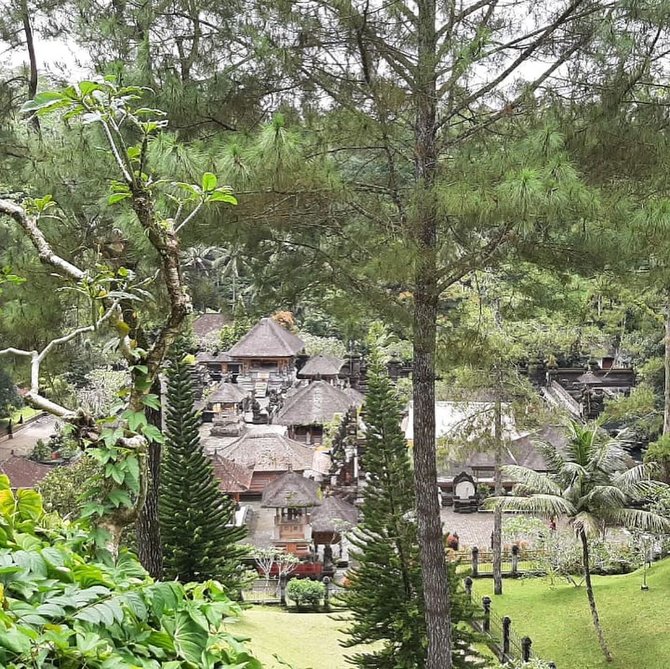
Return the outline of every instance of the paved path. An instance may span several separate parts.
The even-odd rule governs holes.
[[[32,450],[39,438],[45,440],[55,432],[56,417],[50,416],[44,416],[31,423],[31,424],[15,433],[13,438],[0,441],[0,462],[7,460],[12,454],[19,455],[28,455]]]

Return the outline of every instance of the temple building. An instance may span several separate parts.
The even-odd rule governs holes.
[[[352,406],[359,407],[363,402],[363,395],[350,388],[345,390],[338,388],[323,380],[317,380],[306,385],[287,397],[273,421],[276,424],[288,426],[288,437],[307,444],[320,444],[323,439],[324,425],[332,422],[335,416],[345,414]]]
[[[312,508],[322,505],[322,497],[320,488],[318,484],[294,471],[287,471],[266,486],[262,496],[261,508],[275,509],[273,539],[273,545],[292,554],[300,556],[306,556],[311,554],[310,546],[312,539],[311,514]]]
[[[330,463],[326,455],[310,447],[286,437],[271,426],[256,426],[238,438],[224,445],[214,447],[215,453],[253,471],[251,483],[244,495],[252,496],[261,494],[267,485],[287,471],[291,471],[320,479],[328,475]]]

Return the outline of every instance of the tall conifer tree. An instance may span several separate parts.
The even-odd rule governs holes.
[[[245,535],[244,528],[226,527],[234,517],[235,506],[232,501],[220,492],[211,463],[203,451],[198,430],[200,419],[194,407],[190,357],[177,354],[173,359],[169,370],[166,419],[167,437],[163,459],[160,501],[160,518],[163,547],[165,576],[183,581],[203,581],[211,578],[219,580],[232,591],[238,588],[240,579],[238,567],[244,551],[236,542]]]
[[[347,590],[342,596],[354,620],[346,631],[349,637],[343,644],[346,648],[382,642],[349,658],[351,662],[362,669],[417,669],[425,667],[428,641],[424,611],[420,560],[416,526],[414,484],[407,444],[401,427],[402,405],[392,381],[388,378],[379,350],[372,350],[368,375],[368,392],[365,404],[366,443],[362,464],[367,476],[367,483],[363,493],[362,520],[351,540],[355,548],[352,555],[359,564],[352,570]],[[458,581],[454,569],[449,566],[449,580],[451,594],[452,636],[452,660],[454,668],[476,666],[476,660],[466,659],[466,652],[472,641],[472,634],[457,627],[458,622],[472,617],[472,610],[463,593],[458,593]]]

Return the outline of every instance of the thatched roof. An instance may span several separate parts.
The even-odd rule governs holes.
[[[305,378],[327,377],[338,376],[345,360],[336,357],[323,355],[318,355],[309,358],[305,365],[301,368],[298,375]]]
[[[315,481],[306,478],[297,472],[289,471],[277,478],[266,486],[262,495],[261,507],[268,508],[307,508],[322,505],[319,485]]]
[[[339,533],[357,524],[358,518],[358,511],[356,507],[337,497],[332,495],[325,498],[322,504],[311,513],[311,524],[313,533]]]
[[[195,336],[201,338],[220,330],[226,325],[231,324],[231,319],[226,315],[219,313],[206,313],[199,316],[194,320],[192,328]]]
[[[229,459],[216,453],[210,457],[212,462],[215,475],[219,481],[219,488],[224,493],[239,493],[247,491],[250,487],[253,474],[253,469],[240,465]]]
[[[212,403],[235,404],[241,402],[246,396],[243,390],[238,385],[227,382],[222,382],[211,395],[207,397],[208,403]]]
[[[284,425],[322,425],[331,421],[336,414],[344,414],[350,407],[362,405],[362,395],[358,398],[353,396],[348,392],[335,387],[324,381],[319,380],[311,383],[287,398],[284,405],[273,422]]]
[[[204,364],[211,363],[230,362],[232,359],[230,355],[226,352],[210,352],[205,351],[197,353],[196,358],[197,361]]]
[[[253,467],[255,471],[283,471],[292,469],[301,472],[312,468],[313,457],[314,453],[313,449],[303,444],[288,438],[274,431],[264,429],[259,427],[244,434],[230,443],[216,450],[219,454],[245,467]]]
[[[7,475],[10,480],[10,484],[12,488],[33,488],[44,479],[47,474],[54,470],[54,465],[40,463],[21,456],[12,456],[7,460],[0,464],[0,473]]]
[[[262,358],[292,357],[304,349],[304,342],[270,318],[263,318],[236,344],[230,349],[229,354],[236,358],[245,357]]]

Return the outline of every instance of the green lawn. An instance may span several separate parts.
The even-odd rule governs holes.
[[[596,639],[584,587],[576,588],[563,582],[557,582],[553,589],[545,579],[504,580],[504,595],[497,597],[492,596],[492,579],[481,579],[474,582],[478,596],[491,595],[493,599],[492,609],[500,616],[509,615],[513,628],[519,636],[529,635],[533,640],[533,646],[538,656],[555,662],[558,669],[665,669],[670,668],[670,615],[666,614],[670,598],[670,558],[651,566],[648,576],[649,591],[641,591],[642,571],[622,576],[594,577],[594,590],[605,635],[614,656],[614,662],[609,664],[604,661]]]
[[[278,607],[269,607],[256,606],[244,611],[241,621],[230,626],[230,631],[251,638],[250,646],[255,656],[262,660],[265,669],[287,669],[273,658],[274,653],[297,669],[351,669],[352,665],[346,663],[343,655],[354,651],[340,647],[338,640],[344,636],[339,631],[346,623],[333,620],[330,615],[313,613],[294,613],[285,611]]]
[[[16,427],[22,415],[24,420],[29,419],[42,412],[26,406],[20,409],[15,411],[11,414],[12,425]],[[0,421],[0,427],[6,427],[8,423],[8,418],[2,418]]]
[[[614,655],[614,662],[608,665],[602,657],[593,628],[585,590],[557,581],[553,588],[546,579],[504,580],[504,596],[493,597],[491,578],[474,581],[478,596],[492,595],[493,609],[499,616],[509,615],[515,632],[520,636],[529,635],[533,640],[533,648],[538,656],[555,662],[558,669],[665,669],[670,668],[670,616],[667,611],[670,594],[670,558],[652,566],[648,575],[649,591],[641,591],[642,571],[622,576],[594,577],[594,589],[605,634]],[[354,651],[340,647],[338,642],[343,636],[339,630],[347,623],[334,621],[326,614],[301,614],[286,612],[277,607],[252,607],[244,612],[242,620],[230,629],[251,638],[251,647],[268,669],[284,669],[273,657],[275,653],[298,669],[348,669],[344,655]]]

